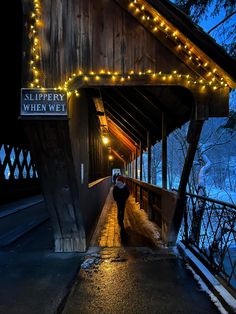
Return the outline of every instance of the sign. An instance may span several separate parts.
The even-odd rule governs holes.
[[[67,116],[67,93],[64,91],[56,91],[52,89],[35,89],[21,88],[21,106],[20,115],[23,116]]]

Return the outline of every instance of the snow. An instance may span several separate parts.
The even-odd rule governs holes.
[[[207,186],[207,197],[211,198],[225,202],[236,204],[236,192],[230,191],[225,191],[221,189],[215,187],[211,187]]]
[[[209,281],[211,285],[231,308],[233,312],[236,312],[236,300],[220,283],[208,270],[196,257],[190,250],[189,251],[181,241],[178,245],[179,246],[181,250],[198,269],[203,276]],[[203,280],[195,272],[189,265],[188,267],[193,273],[195,278],[196,278],[203,290],[207,292],[222,314],[228,313],[223,307],[219,300],[215,297],[215,296],[207,287]]]
[[[201,277],[197,275],[195,271],[188,265],[186,267],[192,272],[195,279],[198,283],[204,292],[205,291],[210,297],[210,298],[215,305],[216,305],[218,309],[221,314],[228,314],[228,313],[224,308],[217,298],[216,297],[208,288],[204,282],[201,278]]]
[[[135,232],[148,238],[152,242],[155,247],[159,247],[163,245],[160,239],[160,231],[155,223],[154,223],[148,219],[148,216],[146,212],[142,209],[140,207],[139,203],[136,203],[134,198],[130,196],[128,200],[127,201],[124,222],[126,230],[127,229],[131,228],[130,229]]]

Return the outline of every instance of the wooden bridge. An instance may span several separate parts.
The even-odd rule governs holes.
[[[211,117],[224,117],[228,115],[230,90],[236,86],[236,65],[223,49],[173,5],[166,1],[124,0],[72,0],[68,1],[22,0],[22,5],[15,3],[12,13],[17,23],[17,28],[4,35],[9,46],[4,55],[9,62],[9,70],[5,77],[13,83],[7,85],[2,100],[0,135],[0,145],[1,158],[0,169],[1,201],[3,203],[42,191],[53,224],[55,252],[86,251],[111,185],[111,170],[116,167],[123,170],[135,198],[160,228],[162,240],[168,245],[175,243],[184,213],[187,183],[204,121]],[[188,149],[182,172],[178,191],[170,191],[167,187],[167,136],[186,122],[190,122],[187,139]],[[162,141],[162,187],[151,186],[151,149],[157,141]],[[147,183],[143,182],[143,151],[148,152]],[[22,77],[9,74],[11,70],[22,71]],[[109,136],[109,144],[105,146],[102,140]],[[17,33],[19,41],[12,40]],[[19,50],[21,39],[23,55]]]

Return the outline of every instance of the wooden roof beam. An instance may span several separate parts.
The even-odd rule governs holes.
[[[107,112],[109,116],[111,116],[113,120],[114,120],[119,124],[121,129],[125,129],[127,133],[129,133],[131,138],[136,142],[136,139],[138,143],[139,142],[141,137],[144,141],[145,137],[143,135],[130,124],[129,123],[129,122],[116,112],[114,113],[117,115],[122,118],[120,119],[124,122],[135,131],[138,135],[138,136],[136,135],[126,126],[120,120],[114,116],[110,110],[106,109]],[[112,112],[113,111],[115,110],[111,108]]]

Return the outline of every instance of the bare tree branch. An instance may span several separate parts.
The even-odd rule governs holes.
[[[235,14],[236,14],[236,11],[233,12],[227,16],[217,24],[208,31],[208,34],[212,33],[211,32],[222,24]]]

